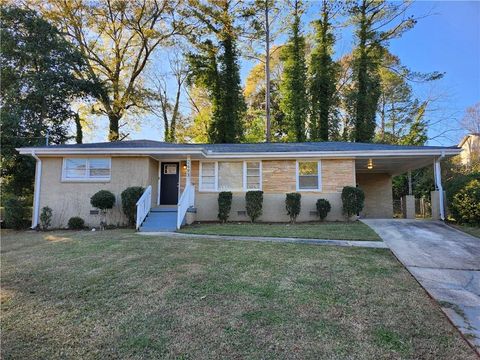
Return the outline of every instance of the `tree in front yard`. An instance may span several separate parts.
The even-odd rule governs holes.
[[[480,180],[474,179],[467,183],[465,187],[456,194],[453,198],[452,207],[458,215],[457,221],[462,223],[475,224],[480,224]]]
[[[2,85],[2,93],[0,101],[1,142],[2,146],[1,161],[2,191],[19,196],[23,196],[33,194],[33,183],[35,168],[35,161],[31,156],[20,156],[14,148],[44,145],[48,133],[50,144],[61,144],[69,139],[69,126],[74,124],[75,113],[70,106],[71,101],[98,92],[101,87],[93,82],[82,80],[76,77],[75,72],[85,67],[85,61],[80,52],[64,40],[59,30],[40,17],[36,12],[12,6],[2,6],[0,9],[2,13],[0,35],[2,40],[0,44],[0,62]]]
[[[102,214],[102,220],[99,227],[103,230],[106,226],[106,215],[108,210],[113,208],[115,204],[115,195],[107,190],[100,190],[91,197],[90,201],[92,206],[100,210]]]

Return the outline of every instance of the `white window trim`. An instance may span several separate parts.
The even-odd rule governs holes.
[[[76,158],[74,157],[63,157],[62,168],[61,181],[64,182],[109,182],[111,179],[111,168],[112,170],[111,161],[111,157],[101,157],[97,158],[81,157]],[[78,177],[74,178],[70,177],[66,177],[66,164],[68,159],[83,159],[87,161],[86,168],[86,172],[88,175],[90,168],[90,159],[104,159],[108,160],[108,164],[110,169],[110,173],[108,177]]]
[[[296,191],[299,192],[322,192],[322,171],[321,160],[310,160],[312,161],[306,160],[300,160],[302,161],[297,160],[296,163]],[[301,189],[299,185],[299,164],[305,162],[314,162],[316,161],[317,163],[317,170],[318,178],[317,187],[315,190],[314,188],[310,189]]]
[[[221,162],[242,162],[242,192],[251,191],[262,191],[263,185],[263,173],[262,160],[258,160],[242,160],[236,161],[222,160]],[[218,169],[218,165],[219,161],[205,161],[200,161],[199,168],[199,187],[198,192],[221,192],[218,188],[218,175],[219,177]],[[259,189],[247,189],[247,177],[246,172],[247,166],[247,162],[259,162]],[[214,163],[215,165],[214,167],[215,171],[214,175],[215,177],[215,189],[204,189],[202,181],[202,173],[203,163]],[[227,191],[226,189],[221,191]],[[231,191],[234,192],[239,192],[237,191]]]
[[[243,161],[243,189],[245,192],[248,191],[262,191],[263,185],[263,179],[262,174],[263,176],[262,162],[260,159],[259,161],[253,160],[247,160]],[[258,162],[259,164],[259,188],[257,189],[251,189],[247,188],[248,181],[247,180],[247,163],[249,162]]]

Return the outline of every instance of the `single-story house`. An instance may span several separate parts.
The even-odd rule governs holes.
[[[441,159],[459,154],[461,150],[457,147],[423,146],[407,146],[365,143],[335,142],[221,144],[177,144],[146,140],[58,145],[17,149],[21,154],[33,156],[37,160],[32,227],[38,226],[41,208],[47,206],[53,210],[53,227],[65,227],[70,217],[81,216],[89,226],[98,226],[100,219],[90,204],[90,197],[99,190],[109,190],[117,197],[116,206],[108,215],[108,223],[121,225],[127,223],[121,209],[121,192],[130,186],[141,186],[147,189],[137,204],[137,228],[145,231],[177,228],[186,221],[216,221],[218,212],[217,200],[219,191],[230,191],[234,194],[230,217],[231,221],[248,221],[245,206],[245,191],[260,190],[264,191],[263,214],[258,221],[275,222],[289,221],[285,206],[285,193],[301,192],[301,212],[297,221],[311,221],[317,219],[315,204],[318,198],[327,198],[333,207],[326,220],[343,220],[341,194],[344,186],[358,186],[365,191],[365,207],[361,216],[369,218],[389,218],[393,217],[392,194],[392,177],[431,164],[435,169],[438,203],[443,205],[440,164]],[[442,205],[437,213],[439,218],[445,217]]]

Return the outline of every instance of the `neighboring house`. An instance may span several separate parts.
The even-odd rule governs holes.
[[[464,166],[469,167],[475,164],[480,162],[480,134],[471,134],[467,135],[463,138],[458,146],[460,147],[462,151],[460,154],[460,161]]]
[[[366,198],[362,217],[389,218],[393,217],[392,196],[392,176],[435,163],[437,187],[441,191],[440,168],[440,159],[461,153],[458,147],[406,146],[378,144],[335,142],[229,144],[176,144],[145,140],[135,140],[118,142],[62,145],[18,149],[21,154],[31,155],[37,159],[34,203],[33,228],[37,225],[41,207],[48,206],[53,210],[53,227],[65,227],[70,217],[77,216],[83,217],[88,225],[97,226],[99,221],[90,204],[90,197],[99,190],[105,189],[114,193],[117,198],[116,207],[110,213],[107,221],[111,224],[124,224],[126,220],[121,210],[120,192],[131,186],[141,186],[147,189],[138,205],[138,227],[142,224],[145,217],[150,213],[141,229],[145,230],[174,229],[185,221],[187,209],[197,209],[188,216],[198,221],[216,221],[218,211],[217,200],[219,191],[232,191],[234,196],[230,217],[231,221],[248,221],[245,211],[245,192],[249,190],[260,190],[264,191],[263,214],[259,220],[269,222],[283,222],[289,220],[285,207],[285,194],[291,192],[301,192],[301,211],[298,221],[316,221],[315,204],[318,198],[328,199],[333,207],[326,220],[344,220],[342,213],[341,190],[346,186],[359,186],[364,190]]]

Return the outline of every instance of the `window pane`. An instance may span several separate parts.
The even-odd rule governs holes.
[[[299,188],[302,189],[317,189],[318,187],[318,176],[314,175],[315,176],[306,175],[308,176],[299,176]]]
[[[243,191],[243,162],[218,162],[218,190],[223,191]]]
[[[65,177],[68,178],[82,178],[86,177],[86,159],[67,159],[66,162],[66,170]]]
[[[202,176],[214,176],[215,174],[215,163],[211,162],[207,163],[202,163]]]
[[[317,175],[318,170],[318,166],[317,162],[300,162],[299,165],[299,175]]]
[[[260,177],[258,176],[247,176],[247,189],[260,189]]]
[[[99,177],[108,178],[110,175],[110,163],[108,159],[89,159],[90,177]]]

